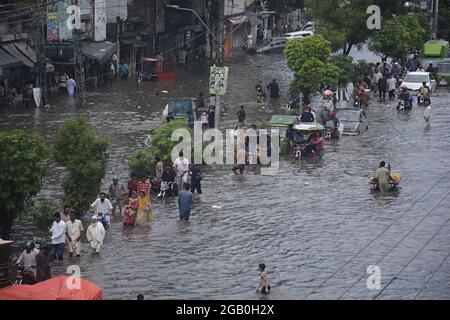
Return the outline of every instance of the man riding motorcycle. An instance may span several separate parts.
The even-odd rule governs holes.
[[[412,109],[412,102],[411,97],[408,91],[406,86],[402,85],[400,88],[399,98],[400,100],[399,104],[397,106],[397,110],[403,109],[401,105],[403,101],[404,104],[403,107],[406,109]]]
[[[427,87],[426,82],[423,82],[421,87],[419,91],[420,91],[420,95],[418,97],[418,104],[421,105],[427,105],[431,104],[430,94],[430,90],[428,86]]]
[[[366,89],[366,87],[362,81],[360,81],[357,85],[355,89],[354,98],[359,100],[360,102],[360,106],[367,107],[368,107],[368,95]]]
[[[255,85],[256,97],[256,101],[259,103],[263,102],[265,100],[266,96],[265,92],[264,91],[262,86],[262,82],[260,80],[256,86]]]
[[[36,283],[36,276],[37,270],[36,261],[36,257],[39,253],[39,250],[36,249],[33,241],[28,241],[25,246],[25,249],[20,256],[17,261],[18,270],[22,270],[22,284],[32,284]]]

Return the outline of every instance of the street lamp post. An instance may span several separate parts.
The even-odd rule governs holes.
[[[438,34],[438,18],[439,4],[439,0],[434,0],[433,3],[434,14],[433,27],[434,35],[437,40]]]

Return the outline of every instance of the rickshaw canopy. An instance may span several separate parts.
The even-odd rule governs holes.
[[[309,131],[307,132],[316,131],[321,131],[325,130],[325,127],[322,125],[318,123],[300,123],[294,126],[293,125],[293,129],[299,131]]]
[[[273,115],[269,123],[269,126],[274,127],[286,127],[295,123],[297,119],[297,116],[281,115]]]

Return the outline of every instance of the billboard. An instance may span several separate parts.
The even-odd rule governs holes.
[[[58,17],[58,13],[55,11],[48,11],[47,14],[47,41],[59,41],[59,30]]]
[[[228,67],[223,67],[212,66],[210,69],[209,93],[215,95],[225,95],[226,91],[228,76]]]
[[[81,20],[86,20],[91,18],[91,13],[92,9],[91,0],[78,0],[79,5],[81,14]]]
[[[97,0],[96,2],[95,0],[94,11],[94,40],[97,41],[105,41],[106,37],[106,26],[107,22],[106,5],[106,0]]]

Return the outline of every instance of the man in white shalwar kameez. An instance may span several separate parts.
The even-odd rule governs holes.
[[[99,253],[102,246],[103,246],[103,242],[105,235],[105,230],[102,223],[97,221],[99,220],[95,214],[91,219],[91,224],[88,228],[86,234],[87,239],[89,242],[92,249],[97,253]]]

